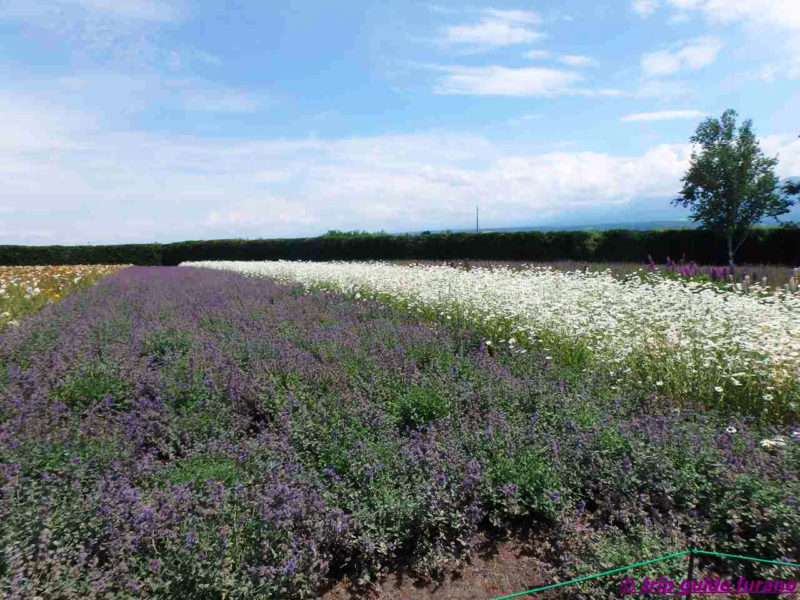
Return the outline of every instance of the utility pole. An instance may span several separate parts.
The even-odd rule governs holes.
[[[476,199],[476,233],[479,233],[479,211],[478,202]]]

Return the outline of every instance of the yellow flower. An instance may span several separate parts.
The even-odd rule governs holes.
[[[58,299],[60,298],[60,294],[56,293],[55,295],[54,293],[54,298]]]

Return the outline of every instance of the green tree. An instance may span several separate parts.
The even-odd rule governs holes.
[[[746,120],[736,129],[736,112],[731,109],[725,111],[720,119],[709,118],[700,123],[690,140],[693,145],[689,169],[682,179],[683,185],[679,198],[673,200],[673,204],[691,208],[690,219],[701,224],[699,228],[721,232],[727,240],[729,264],[733,267],[735,254],[754,226],[766,217],[776,218],[788,212],[793,201],[777,192],[779,181],[773,170],[779,160],[764,156],[752,131],[752,120]]]

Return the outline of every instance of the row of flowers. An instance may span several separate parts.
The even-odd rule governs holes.
[[[186,266],[231,270],[248,275],[324,287],[366,298],[386,296],[401,302],[415,311],[434,311],[445,320],[462,319],[486,324],[504,343],[519,347],[533,343],[562,356],[579,348],[590,353],[592,368],[602,370],[620,382],[633,379],[640,385],[682,396],[714,398],[737,395],[743,405],[756,398],[758,412],[796,411],[800,372],[800,294],[788,290],[766,296],[726,292],[709,283],[634,276],[619,281],[608,272],[563,272],[545,267],[512,270],[504,268],[460,270],[437,266],[404,267],[382,263],[324,263],[277,261],[255,262],[211,261],[181,263]]]
[[[0,327],[7,325],[16,326],[20,317],[38,310],[49,303],[58,300],[74,291],[91,285],[98,280],[120,269],[131,265],[79,265],[45,266],[38,265],[34,266],[0,266]]]
[[[736,268],[729,265],[721,267],[702,267],[693,260],[686,264],[676,262],[667,256],[665,269],[661,271],[656,265],[652,257],[648,254],[648,271],[652,273],[657,272],[689,278],[706,277],[712,282],[727,283],[732,285],[738,282],[742,291],[747,292],[751,290],[764,292],[774,288],[780,293],[783,289],[796,294],[798,290],[798,282],[800,282],[800,267],[792,269],[788,282],[782,285],[782,289],[770,284],[768,276],[764,275],[759,279],[749,273],[747,267]]]

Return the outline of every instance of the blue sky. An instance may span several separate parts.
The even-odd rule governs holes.
[[[689,138],[700,121],[730,108],[752,121],[765,153],[778,156],[780,177],[800,176],[800,3],[795,0],[665,0],[458,3],[292,2],[149,0],[0,0],[0,243],[43,244],[154,242],[227,237],[286,237],[321,234],[329,229],[402,231],[470,227],[479,200],[482,227],[683,218],[688,212],[671,206],[689,161]]]

